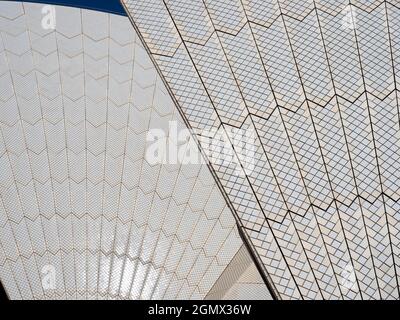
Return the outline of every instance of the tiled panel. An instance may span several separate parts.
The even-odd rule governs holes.
[[[219,141],[215,135],[197,129],[214,127],[226,133],[236,129],[255,132],[255,139],[242,150],[238,132],[228,142],[228,153],[210,156],[208,160],[251,244],[265,270],[265,275],[276,289],[280,298],[305,299],[328,298],[361,299],[398,298],[398,219],[396,205],[399,198],[398,176],[399,110],[397,87],[398,79],[399,36],[398,1],[333,0],[325,1],[247,0],[238,1],[210,0],[199,1],[171,0],[144,7],[139,0],[123,0],[126,9],[174,98],[205,153],[217,150]],[[173,54],[162,55],[153,50],[165,43],[180,43],[179,49]],[[154,20],[161,26],[170,19],[174,25],[156,31]],[[219,160],[230,153],[236,162],[224,163]],[[251,148],[253,152],[250,160],[247,153]]]
[[[217,279],[242,245],[233,216],[206,164],[149,164],[145,157],[148,144],[146,134],[151,129],[169,129],[169,121],[175,121],[180,129],[186,127],[156,69],[127,18],[98,12],[56,6],[56,30],[45,30],[40,26],[42,5],[38,4],[0,1],[0,167],[0,279],[11,299],[137,299],[168,298],[173,299],[204,298]],[[159,47],[158,42],[159,20],[155,19],[147,25],[154,30],[148,37],[154,42],[154,52],[172,54],[183,49],[176,34]],[[210,103],[210,113],[206,115],[198,113],[195,107],[192,117],[198,128],[213,127],[217,122],[216,112]],[[186,101],[190,111],[196,91],[190,97],[183,91],[181,101]],[[187,64],[180,71],[190,79],[190,71],[195,72],[193,65]],[[142,7],[154,12],[151,4],[143,1]],[[165,57],[165,68],[171,67],[171,58]],[[164,21],[168,26],[171,20],[165,10]],[[209,104],[209,100],[200,98],[197,103]]]

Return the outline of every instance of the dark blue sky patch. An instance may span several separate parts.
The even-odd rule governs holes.
[[[94,10],[99,11],[116,14],[126,16],[126,13],[123,8],[119,0],[26,0],[25,2],[39,3],[57,5],[67,6]],[[12,1],[16,1],[18,0],[10,0]]]

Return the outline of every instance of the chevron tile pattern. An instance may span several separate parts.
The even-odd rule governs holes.
[[[186,127],[147,53],[126,17],[75,8],[56,7],[56,30],[44,30],[41,25],[43,5],[0,1],[0,279],[11,299],[175,299],[204,298],[242,245],[232,214],[206,165],[151,165],[145,160],[146,134],[152,128],[168,128],[168,121],[176,121],[181,129]],[[54,286],[49,286],[44,278],[53,271]],[[169,42],[170,50],[175,45],[172,36]]]
[[[400,0],[332,0],[326,1],[246,0],[122,0],[133,25],[155,64],[177,106],[182,111],[206,155],[214,148],[201,133],[211,128],[229,132],[236,129],[251,130],[257,133],[252,146],[255,151],[254,166],[250,169],[239,150],[238,139],[232,138],[228,144],[238,166],[222,164],[210,156],[211,166],[264,269],[265,274],[280,297],[286,299],[399,299],[399,260],[400,144],[399,100],[400,36]]]

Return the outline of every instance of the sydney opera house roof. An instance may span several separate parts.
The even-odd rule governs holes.
[[[400,0],[125,0],[94,6],[92,1],[71,1],[48,1],[37,3],[0,0],[0,280],[9,299],[400,299],[400,93],[397,88],[400,69]],[[165,152],[152,153],[155,145],[167,145]]]

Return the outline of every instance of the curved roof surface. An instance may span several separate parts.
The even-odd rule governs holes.
[[[400,131],[398,102],[400,6],[399,1],[334,0],[330,1],[244,0],[169,0],[163,1],[123,0],[132,22],[156,65],[177,105],[193,130],[240,222],[263,266],[266,274],[281,298],[298,299],[398,299],[400,267]],[[218,140],[211,129],[223,130],[229,137],[229,148],[234,160],[227,165],[212,153]],[[243,148],[237,134],[241,130],[254,132],[254,139]],[[246,156],[251,150],[254,154],[250,159]]]
[[[146,160],[147,134],[150,130],[163,128],[169,135],[169,123],[174,122],[178,128],[186,128],[184,123],[127,17],[83,9],[55,6],[55,29],[42,27],[44,5],[38,4],[0,1],[0,279],[11,299],[176,299],[205,298],[242,246],[235,220],[207,166],[203,164],[151,164]],[[220,293],[222,298],[241,276],[239,271]],[[262,281],[258,273],[254,271],[251,285],[259,286]],[[246,266],[254,264],[247,255]]]
[[[0,273],[0,278],[11,298],[246,298],[255,297],[291,299],[400,299],[400,118],[398,82],[400,63],[400,2],[396,0],[289,0],[130,0],[99,2],[84,0],[82,6],[120,15],[56,6],[56,28],[43,28],[43,5],[0,1]],[[160,128],[172,137],[170,120],[180,129],[188,128],[207,164],[148,163],[148,133]],[[123,17],[123,7],[130,19]],[[78,1],[66,1],[71,6]]]

